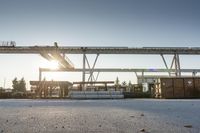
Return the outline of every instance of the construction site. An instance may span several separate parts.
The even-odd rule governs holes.
[[[55,69],[45,68],[38,68],[39,73],[37,81],[30,81],[31,88],[30,98],[59,98],[82,99],[111,99],[134,98],[200,98],[200,77],[196,76],[199,71],[200,73],[200,69],[181,69],[181,64],[179,55],[200,55],[200,48],[196,47],[144,47],[140,48],[118,47],[70,47],[60,46],[55,42],[53,46],[16,46],[15,41],[5,42],[0,46],[0,54],[39,54],[43,58],[49,61],[55,61],[59,63],[59,67]],[[109,55],[158,55],[163,61],[165,68],[156,69],[130,68],[97,68],[95,66],[99,56],[104,54]],[[107,73],[105,72],[122,73],[134,73],[137,78],[137,84],[130,84],[129,86],[125,86],[121,85],[115,81],[99,81],[98,78],[99,73]],[[48,81],[43,78],[43,72],[47,73],[56,72],[82,72],[82,81],[56,81],[58,80]],[[82,68],[77,68],[73,65],[73,61],[66,56],[70,54],[76,55],[77,54],[82,55]],[[88,55],[96,56],[93,64],[89,63],[87,56]],[[173,57],[171,60],[171,64],[167,64],[164,56],[173,55]],[[154,73],[150,75],[144,75],[147,73]],[[155,73],[164,74],[162,75],[156,75]],[[96,78],[94,73],[97,73]]]
[[[37,54],[49,61],[57,61],[60,67],[56,69],[44,68],[38,68],[38,74],[38,80],[30,80],[30,90],[25,92],[20,93],[20,97],[12,96],[12,90],[5,92],[0,92],[1,96],[8,94],[10,99],[0,99],[0,115],[0,132],[15,132],[19,133],[24,132],[53,132],[85,133],[87,132],[92,133],[96,132],[119,133],[125,132],[126,133],[138,132],[153,133],[170,133],[168,132],[186,133],[190,132],[195,133],[199,133],[200,129],[199,112],[200,84],[200,77],[197,75],[200,69],[181,69],[181,64],[179,55],[200,55],[200,48],[176,47],[148,47],[139,48],[117,47],[70,47],[60,46],[56,43],[50,46],[17,46],[12,42],[0,46],[0,54]],[[130,55],[134,54],[157,55],[162,59],[165,68],[156,69],[132,68],[96,68],[98,57],[103,54],[112,55],[122,55],[126,54]],[[127,85],[121,84],[114,80],[98,80],[99,73],[108,73],[106,72],[121,73],[133,73],[137,78],[137,83]],[[73,73],[78,72],[82,73],[81,81],[76,81],[71,82],[67,80],[63,81],[57,80],[46,80],[43,75],[52,72],[69,72]],[[82,67],[78,68],[73,65],[73,61],[68,58],[69,54],[82,54]],[[89,63],[88,55],[96,56],[93,64]],[[167,64],[166,57],[168,55],[174,56],[171,60],[171,64]],[[159,73],[160,75],[154,74]]]

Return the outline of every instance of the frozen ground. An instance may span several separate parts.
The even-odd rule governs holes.
[[[45,132],[49,132],[53,133],[57,132],[74,133],[103,133],[101,132],[110,133],[135,133],[139,132],[158,133],[169,133],[173,132],[178,133],[200,133],[200,100],[169,100],[147,99],[136,99],[114,100],[19,100],[11,99],[9,100],[0,100],[0,133],[13,133],[11,132],[20,133]]]

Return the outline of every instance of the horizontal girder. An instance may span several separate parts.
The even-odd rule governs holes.
[[[119,47],[58,47],[58,48],[54,46],[33,46],[27,47],[29,46],[24,46],[8,47],[0,46],[0,54],[40,54],[41,51],[44,51],[48,53],[55,51],[55,49],[59,50],[60,53],[67,54],[110,54],[184,54],[199,55],[200,53],[200,47],[147,47],[137,48]]]
[[[42,83],[45,83],[49,85],[72,85],[72,83],[68,81],[30,81],[30,85],[38,85]]]
[[[174,72],[177,70],[173,69],[128,69],[112,68],[97,68],[93,69],[93,72]],[[74,69],[70,70],[66,69],[59,69],[55,70],[47,68],[40,68],[40,71],[45,72],[65,72],[63,71],[70,72],[83,72],[83,69],[79,68]],[[179,71],[184,72],[200,72],[200,69],[182,69]],[[85,71],[89,71],[92,69],[85,69]]]

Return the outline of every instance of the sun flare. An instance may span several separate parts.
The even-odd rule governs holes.
[[[50,61],[49,64],[49,68],[52,69],[58,69],[59,68],[59,64],[58,61],[52,60],[54,61]]]
[[[42,64],[41,67],[46,68],[48,68],[54,70],[59,68],[59,62],[55,60],[51,60],[53,61],[48,61]]]

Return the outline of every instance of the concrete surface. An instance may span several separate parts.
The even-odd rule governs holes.
[[[9,99],[7,100],[0,100],[0,133],[27,133],[48,132],[53,133],[57,132],[62,133],[62,132],[69,133],[136,133],[142,132],[153,133],[200,133],[200,100],[170,100],[148,99],[103,100],[23,100]]]

